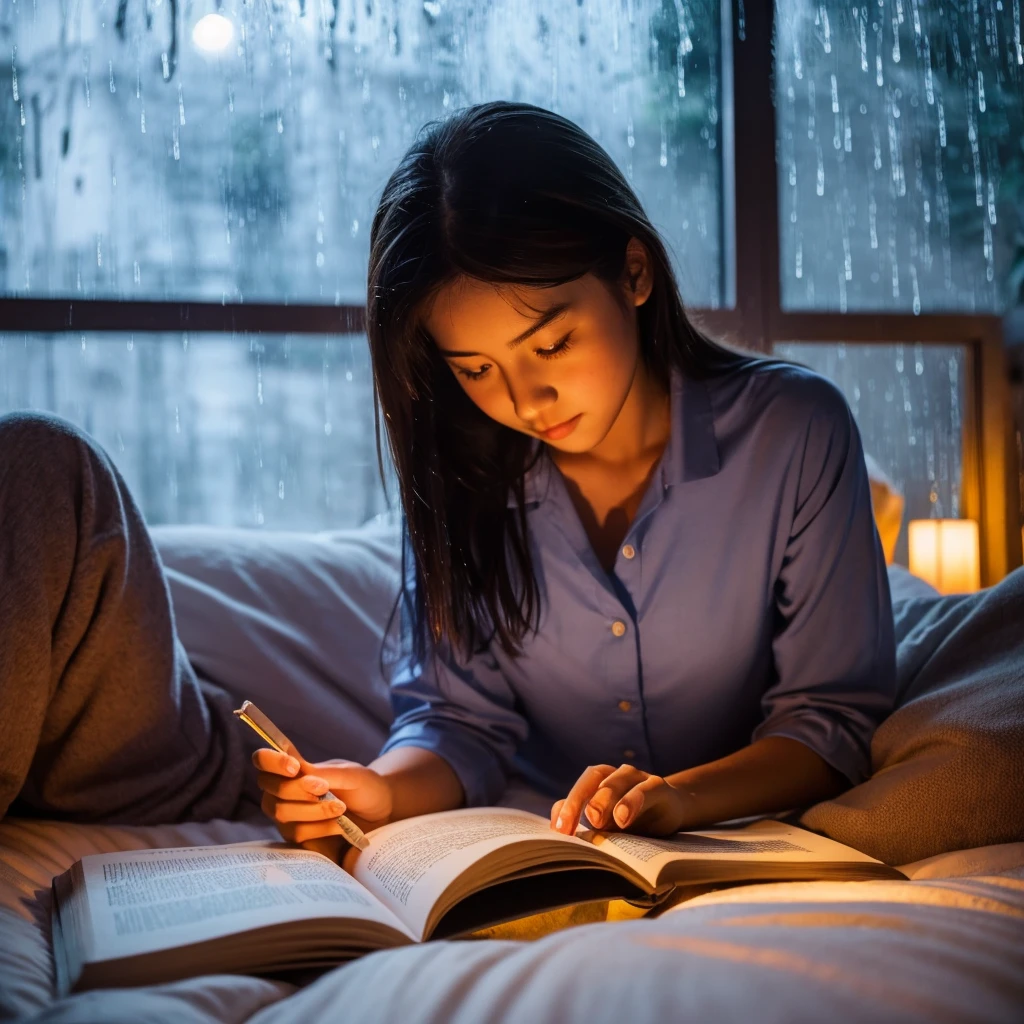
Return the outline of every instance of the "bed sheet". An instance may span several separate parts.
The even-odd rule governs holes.
[[[0,1021],[23,1020],[100,1022],[185,1021],[196,1024],[241,1024],[259,1009],[290,994],[295,987],[284,983],[240,976],[209,976],[169,985],[86,993],[55,1002],[54,967],[50,941],[51,880],[87,854],[165,847],[209,845],[280,837],[271,825],[223,821],[153,826],[88,825],[8,818],[0,823]]]
[[[0,1020],[63,1022],[187,1021],[191,1024],[315,1024],[339,1019],[339,1006],[348,1020],[477,1024],[481,1021],[573,1024],[630,1019],[631,1024],[687,1019],[786,1021],[1017,1021],[1024,1006],[1024,843],[953,853],[908,866],[909,882],[781,883],[727,889],[694,898],[652,920],[579,926],[531,943],[504,941],[436,943],[375,954],[334,970],[301,989],[282,981],[213,974],[168,985],[85,993],[55,1001],[49,937],[50,880],[84,854],[117,850],[232,842],[276,837],[271,826],[227,821],[150,827],[87,825],[8,819],[0,826]]]

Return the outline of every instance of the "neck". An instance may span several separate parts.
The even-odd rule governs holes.
[[[600,468],[618,472],[642,464],[648,464],[659,459],[671,435],[671,402],[669,392],[645,370],[639,361],[632,385],[625,401],[611,428],[599,444],[587,452],[578,454],[551,453],[557,465],[588,463],[595,469]]]

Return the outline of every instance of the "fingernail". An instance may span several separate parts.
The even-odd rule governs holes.
[[[624,826],[629,821],[629,812],[627,808],[620,806],[615,809],[614,814],[615,820],[620,826]]]
[[[286,765],[286,770],[289,775],[294,775],[298,773],[299,769],[299,763],[294,759],[289,759]]]
[[[325,793],[328,788],[327,783],[324,781],[319,779],[311,778],[304,781],[305,788],[313,794],[318,795]]]
[[[564,817],[560,815],[556,820],[555,829],[562,832],[564,824]]]
[[[339,801],[333,800],[328,802],[328,806],[331,813],[338,815],[344,812],[344,805]]]

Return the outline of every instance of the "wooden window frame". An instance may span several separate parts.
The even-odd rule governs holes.
[[[962,503],[964,514],[980,521],[983,584],[994,583],[1022,562],[1008,377],[1008,362],[1000,317],[974,314],[793,312],[782,309],[779,258],[779,229],[775,121],[771,84],[774,0],[722,0],[722,74],[723,86],[721,211],[723,292],[729,308],[690,310],[708,332],[767,353],[779,342],[844,342],[850,344],[958,344],[968,346],[966,413],[964,421]],[[332,334],[362,333],[365,321],[365,306],[268,303],[238,303],[0,297],[0,328],[5,332],[168,332]]]

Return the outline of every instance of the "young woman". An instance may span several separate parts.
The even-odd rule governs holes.
[[[339,833],[331,818],[343,810],[368,827],[415,814],[496,801],[513,770],[552,795],[551,827],[571,834],[583,814],[596,827],[656,834],[808,805],[865,777],[872,731],[893,705],[894,649],[888,582],[874,525],[860,439],[845,401],[831,384],[802,368],[734,353],[708,340],[687,320],[664,245],[614,162],[583,130],[553,113],[521,104],[495,103],[470,108],[423,131],[385,187],[372,229],[367,316],[377,395],[402,496],[408,569],[402,601],[409,650],[393,681],[396,718],[382,753],[372,764],[300,764],[266,749],[254,754],[265,809],[287,839],[303,842]],[[342,799],[332,805],[315,802],[328,787]]]

